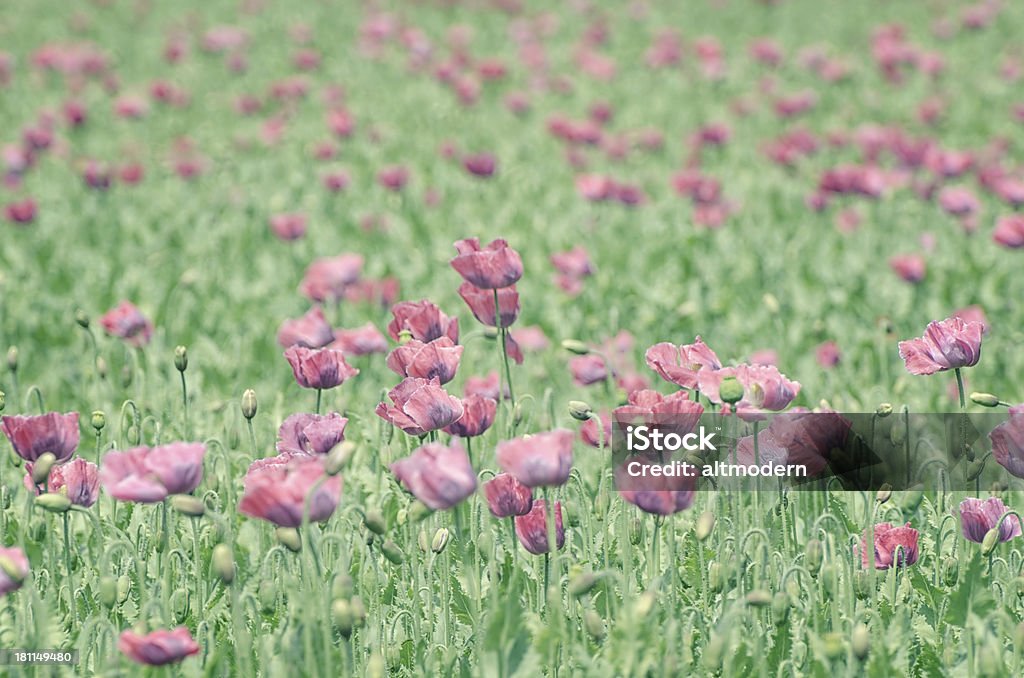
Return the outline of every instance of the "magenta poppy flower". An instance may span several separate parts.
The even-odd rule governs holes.
[[[23,550],[17,547],[0,547],[0,557],[4,562],[4,567],[0,567],[0,597],[20,588],[29,573],[29,562]],[[11,569],[10,574],[7,568]]]
[[[492,371],[484,376],[471,376],[467,378],[464,388],[464,394],[467,398],[472,395],[478,395],[495,400],[506,399],[510,397],[508,390],[507,385],[501,391],[501,378],[497,371]]]
[[[37,203],[29,197],[19,201],[15,201],[7,204],[4,209],[6,219],[13,224],[18,224],[23,225],[31,223],[35,220],[37,213]]]
[[[534,325],[532,326],[520,327],[510,331],[511,336],[524,350],[533,352],[545,350],[550,346],[550,341],[544,332],[540,327]]]
[[[473,494],[476,488],[477,478],[467,454],[458,442],[448,446],[434,442],[420,447],[409,456],[392,464],[390,468],[402,485],[424,504],[435,511],[451,508]]]
[[[918,558],[918,544],[919,534],[917,530],[911,527],[909,522],[902,526],[894,526],[887,522],[874,525],[874,551],[875,569],[886,570],[892,567],[905,567],[914,564]],[[866,529],[861,540],[859,551],[861,556],[862,566],[866,568],[870,566],[869,555],[866,546],[868,533]]]
[[[580,428],[580,438],[583,443],[591,447],[598,448],[606,448],[610,447],[612,434],[612,418],[607,412],[603,412],[593,416],[584,422]]]
[[[905,361],[906,368],[911,374],[924,375],[976,365],[980,358],[984,326],[979,322],[967,322],[955,317],[929,323],[922,337],[899,342],[898,348],[900,357]]]
[[[359,356],[377,353],[387,353],[388,349],[387,338],[369,321],[363,326],[352,329],[340,329],[334,331],[334,340],[327,348],[340,351],[347,356]]]
[[[996,227],[993,233],[993,240],[998,244],[1011,249],[1015,249],[1024,247],[1024,214],[1012,214],[1012,215],[1001,217],[997,222]]]
[[[452,435],[462,437],[477,437],[486,432],[494,423],[498,403],[494,399],[477,394],[469,394],[462,401],[464,412],[463,416],[457,421],[442,429]]]
[[[673,432],[681,436],[687,434],[696,427],[705,409],[696,401],[690,400],[687,392],[681,391],[665,396],[655,391],[647,389],[639,389],[628,394],[628,403],[613,410],[613,418],[621,426],[627,426],[631,424],[643,423],[657,425],[664,433]]]
[[[284,351],[284,356],[290,364],[295,378],[300,387],[312,389],[330,389],[339,386],[349,379],[357,375],[359,370],[348,365],[342,352],[330,349],[312,349],[296,345],[290,347]]]
[[[320,482],[325,473],[323,457],[316,457],[283,455],[279,459],[272,458],[260,464],[252,463],[244,479],[244,493],[237,509],[245,515],[270,522],[280,527],[301,527],[308,495],[309,511],[308,518],[310,522],[322,522],[333,514],[340,500],[342,489],[342,476],[331,476]]]
[[[405,166],[399,165],[395,165],[382,168],[377,175],[377,181],[383,187],[394,192],[399,192],[405,187],[409,180],[409,171]]]
[[[321,302],[343,298],[347,287],[358,281],[360,277],[364,260],[362,256],[357,254],[342,254],[335,257],[321,258],[314,260],[307,269],[299,290],[312,301]]]
[[[966,216],[976,213],[980,208],[980,203],[977,197],[967,188],[956,186],[947,186],[940,191],[938,198],[939,204],[942,209],[949,214],[955,216]]]
[[[616,186],[614,181],[609,177],[603,175],[588,174],[578,176],[575,180],[576,191],[585,199],[592,202],[600,202],[609,200],[615,196],[616,192]]]
[[[384,402],[379,403],[375,411],[377,415],[411,435],[421,436],[430,431],[441,429],[459,420],[465,414],[461,400],[450,395],[442,388],[437,378],[427,379],[408,377],[388,393],[388,397],[393,401],[394,405],[389,405]]]
[[[280,346],[287,348],[296,345],[308,348],[320,348],[326,346],[334,340],[333,330],[327,321],[321,308],[317,307],[312,309],[300,318],[296,319],[286,319],[281,325],[277,334],[277,340]]]
[[[119,639],[118,648],[123,654],[138,663],[153,666],[160,666],[179,662],[188,657],[200,653],[200,647],[195,641],[186,627],[182,626],[172,631],[158,630],[145,635],[138,634],[131,630],[123,631]]]
[[[509,474],[503,473],[496,475],[482,486],[491,514],[498,518],[512,517],[529,513],[533,507],[533,494],[531,488],[524,485]]]
[[[965,322],[977,322],[981,323],[983,327],[982,334],[987,335],[990,328],[989,322],[984,310],[980,305],[975,304],[957,310],[950,317],[960,318]]]
[[[519,295],[514,285],[497,290],[498,302],[498,312],[500,318],[496,316],[494,294],[496,290],[478,288],[468,282],[463,282],[458,289],[460,295],[469,307],[475,318],[482,324],[490,327],[503,328],[508,327],[514,323],[518,316],[520,310]]]
[[[960,505],[960,514],[962,533],[965,538],[976,543],[981,543],[988,532],[995,527],[997,523],[1008,509],[998,497],[991,497],[983,500],[978,498],[965,498]],[[1022,531],[1019,519],[1014,515],[1009,515],[999,525],[999,541],[1003,542],[1022,535]]]
[[[677,346],[667,342],[659,343],[646,350],[645,357],[646,364],[662,378],[681,387],[693,389],[697,387],[697,375],[702,369],[713,370],[721,369],[721,362],[712,350],[697,336],[693,344]]]
[[[543,499],[534,500],[530,512],[515,516],[514,521],[516,534],[520,542],[526,550],[535,555],[541,555],[550,552],[547,529],[547,502]],[[555,502],[554,506],[555,520],[554,519],[556,548],[560,549],[564,546],[565,536],[560,502]]]
[[[609,373],[609,369],[603,357],[594,354],[572,357],[568,365],[573,377],[575,383],[580,386],[586,386],[603,382],[607,379]]]
[[[52,412],[43,415],[29,416],[17,415],[1,417],[0,426],[17,455],[28,462],[34,462],[43,454],[47,452],[53,453],[58,463],[63,463],[72,457],[80,441],[79,416],[77,412],[63,414]]]
[[[496,239],[482,249],[478,238],[471,238],[456,241],[454,245],[459,254],[450,261],[451,266],[472,286],[486,290],[500,289],[515,284],[523,275],[523,265],[519,252],[509,247],[505,239]]]
[[[116,307],[110,310],[101,317],[100,322],[107,334],[120,338],[130,345],[136,347],[142,347],[149,343],[153,330],[153,325],[141,312],[135,305],[123,299]]]
[[[297,213],[283,213],[272,215],[269,219],[269,225],[271,230],[275,236],[284,241],[293,241],[301,238],[307,233],[307,220],[304,214]]]
[[[801,389],[801,384],[785,377],[774,365],[748,365],[742,364],[735,367],[728,367],[717,370],[703,369],[698,376],[698,389],[712,401],[718,403],[722,402],[719,391],[722,381],[727,378],[735,378],[743,387],[744,394],[739,402],[735,404],[737,410],[747,408],[762,410],[780,411],[790,404]]]
[[[348,419],[337,413],[331,413],[324,415],[297,413],[286,418],[279,428],[276,448],[279,453],[295,455],[309,454],[314,455],[326,455],[338,444],[344,441]]]
[[[99,485],[99,468],[93,463],[79,458],[65,464],[55,465],[50,470],[47,486],[49,492],[65,494],[72,504],[88,508],[93,505],[98,497]],[[32,472],[34,464],[30,462],[26,464],[25,487],[38,495],[42,491],[32,482]]]
[[[926,273],[926,263],[923,256],[912,254],[895,255],[889,259],[890,268],[901,278],[905,281],[912,284],[919,283],[924,280]]]
[[[834,341],[826,341],[819,345],[815,350],[815,356],[819,366],[825,369],[833,368],[840,362],[841,354],[838,344]]]
[[[426,300],[422,300],[418,302],[400,302],[391,308],[393,319],[387,327],[389,336],[396,341],[400,341],[402,332],[408,332],[412,338],[426,343],[434,340],[442,336],[447,336],[453,343],[457,343],[459,337],[458,320],[447,316],[434,304]]]
[[[497,169],[497,160],[493,154],[489,153],[479,153],[465,155],[462,160],[463,166],[468,173],[474,176],[482,178],[489,178],[493,176]]]
[[[826,469],[832,449],[844,449],[852,424],[848,419],[833,411],[817,412],[801,412],[791,411],[774,417],[767,428],[758,434],[758,452],[761,463],[768,461],[785,465],[805,465],[809,476],[814,476]],[[740,440],[738,456],[753,463],[753,438],[751,436]]]
[[[550,260],[557,271],[562,274],[574,278],[582,278],[592,275],[595,271],[594,267],[585,248],[581,246],[577,246],[572,249],[565,252],[558,253],[551,255]]]
[[[1014,476],[1024,478],[1024,405],[1017,405],[1010,408],[1008,420],[998,425],[990,432],[989,437],[992,444],[992,454],[998,463]]]
[[[557,429],[552,431],[503,441],[497,445],[496,454],[498,465],[528,487],[563,485],[567,481],[572,467],[572,451],[574,435],[572,431],[565,429]]]
[[[456,345],[446,335],[429,342],[425,343],[414,339],[395,348],[388,356],[386,361],[387,367],[402,377],[414,377],[428,380],[437,377],[442,385],[454,379],[464,348]]]
[[[620,465],[616,470],[616,480],[620,496],[626,501],[651,514],[665,516],[671,515],[687,509],[693,504],[695,497],[696,478],[681,476],[668,477],[664,476],[645,478],[641,480],[626,476],[626,466]]]
[[[121,451],[114,451],[104,455],[99,473],[100,482],[109,495],[119,500],[143,503],[155,503],[165,500],[169,495],[191,493],[201,482],[203,475],[203,460],[207,447],[201,443],[178,442],[151,448],[143,446]]]

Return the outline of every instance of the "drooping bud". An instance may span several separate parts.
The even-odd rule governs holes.
[[[773,603],[771,594],[767,591],[763,589],[757,589],[748,593],[745,600],[748,605],[754,607],[765,607]]]
[[[106,426],[106,421],[104,412],[97,410],[92,413],[91,418],[91,425],[98,434]]]
[[[20,565],[7,556],[0,555],[0,573],[4,573],[5,577],[19,586],[25,580],[25,572]]]
[[[363,521],[368,530],[378,535],[383,535],[387,529],[386,521],[381,511],[377,509],[369,509],[364,514]]]
[[[854,595],[859,599],[864,600],[868,598],[871,592],[872,585],[870,573],[864,570],[859,570],[854,573],[853,582]]]
[[[349,601],[345,599],[335,599],[332,605],[332,615],[335,625],[342,636],[348,638],[352,633],[354,622],[352,607]]]
[[[568,592],[570,596],[577,598],[584,596],[590,593],[600,581],[600,576],[592,572],[584,572],[577,575],[570,580],[568,586]]]
[[[720,633],[713,631],[702,653],[702,662],[705,668],[710,671],[715,672],[721,667],[723,657],[726,646],[726,636]]]
[[[606,632],[604,622],[598,613],[594,609],[589,609],[584,614],[584,626],[589,636],[596,642],[600,642],[605,638]]]
[[[648,616],[653,608],[656,600],[654,591],[649,590],[644,592],[638,597],[634,603],[632,611],[634,620],[639,623]]]
[[[377,653],[373,653],[367,662],[366,667],[366,674],[367,678],[384,678],[386,671],[385,663],[383,657]]]
[[[174,364],[176,369],[182,373],[186,371],[188,364],[187,350],[185,346],[179,344],[174,351]]]
[[[562,348],[576,355],[588,355],[592,350],[584,342],[573,339],[566,339],[561,342]]]
[[[726,377],[722,379],[719,390],[719,396],[723,403],[734,404],[742,399],[744,394],[744,388],[737,378],[733,377]]]
[[[409,508],[409,517],[415,522],[421,521],[431,514],[432,510],[424,504],[417,500],[412,503]]]
[[[75,321],[78,325],[84,329],[88,329],[90,326],[90,319],[84,310],[78,308],[75,312]]]
[[[482,333],[485,338],[492,340],[497,339],[499,332],[498,328],[494,327],[486,326],[482,328]]]
[[[791,603],[790,598],[788,594],[780,591],[775,594],[772,599],[772,619],[777,624],[784,623],[787,619],[789,614]]]
[[[353,613],[354,623],[355,627],[361,627],[365,624],[366,616],[366,610],[361,598],[358,596],[352,596],[351,603]]]
[[[113,608],[117,601],[117,580],[109,576],[100,577],[98,588],[97,596],[101,605],[109,609]]]
[[[982,542],[981,551],[983,556],[987,556],[991,555],[1000,542],[1000,530],[998,527],[994,527],[987,532],[984,537]]]
[[[188,593],[183,589],[178,589],[172,593],[169,602],[170,607],[175,621],[179,624],[183,623],[187,615],[189,609],[188,598]]]
[[[577,400],[572,400],[568,402],[568,410],[570,415],[575,419],[579,421],[586,421],[590,419],[593,411],[589,404],[585,402]]]
[[[44,452],[37,460],[34,464],[32,470],[32,480],[35,485],[40,485],[46,482],[49,477],[50,471],[57,460],[55,456],[52,452]]]
[[[883,418],[887,417],[893,413],[893,407],[891,403],[881,403],[876,409],[875,413],[879,418]]]
[[[260,604],[260,610],[266,614],[271,614],[275,610],[277,598],[277,590],[273,580],[268,579],[261,582],[258,589],[257,594]]]
[[[418,547],[421,552],[426,553],[430,550],[430,538],[427,533],[425,529],[421,528],[418,533],[417,538],[417,543]]]
[[[122,604],[127,600],[131,590],[131,580],[128,576],[123,574],[117,579],[117,604]]]
[[[813,575],[817,575],[823,562],[824,552],[824,548],[822,542],[816,539],[812,539],[807,542],[805,549],[805,561],[808,571]]]
[[[966,472],[966,479],[968,482],[973,481],[979,477],[984,470],[985,462],[980,459],[975,459],[968,464]]]
[[[294,528],[278,527],[275,532],[277,541],[293,552],[299,552],[302,547],[301,539],[298,531]]]
[[[842,655],[844,650],[844,640],[842,635],[835,632],[825,634],[822,638],[822,646],[826,655],[830,659],[836,659]]]
[[[887,483],[883,483],[879,490],[877,491],[876,496],[876,500],[879,504],[883,504],[889,501],[892,495],[892,490],[891,485]]]
[[[212,552],[211,558],[212,568],[214,572],[225,585],[229,584],[233,581],[235,574],[235,564],[233,555],[230,547],[225,544],[221,543],[215,546]]]
[[[250,388],[244,391],[241,400],[241,410],[244,417],[248,420],[252,420],[255,416],[257,412],[258,406],[256,395],[254,390]]]
[[[7,366],[10,372],[15,373],[17,372],[19,361],[19,354],[18,349],[15,345],[8,348],[7,357]]]
[[[355,451],[356,447],[355,443],[351,441],[344,441],[339,444],[334,446],[328,454],[325,461],[325,470],[328,475],[334,476],[344,470]]]
[[[384,541],[381,546],[381,550],[385,557],[394,565],[402,565],[404,562],[404,555],[397,543],[390,539]]]
[[[970,395],[970,400],[974,403],[981,406],[992,408],[999,406],[1001,402],[999,398],[993,394],[980,392],[972,392]]]
[[[338,574],[334,579],[332,585],[332,597],[348,599],[354,595],[354,581],[349,574],[344,572]]]
[[[517,427],[522,423],[524,414],[523,413],[522,401],[518,401],[511,410],[511,424],[513,429]]]
[[[870,649],[870,633],[868,628],[864,623],[859,623],[854,626],[851,635],[851,645],[854,656],[859,661],[864,661],[868,656]]]
[[[107,363],[105,359],[101,356],[97,356],[95,362],[97,375],[98,375],[100,379],[106,379],[109,373],[109,368]]]
[[[171,496],[170,503],[172,508],[183,515],[191,517],[200,517],[204,515],[206,510],[205,503],[200,499],[194,496],[185,494],[180,494]]]
[[[948,556],[943,560],[942,567],[942,577],[944,584],[948,587],[953,587],[958,580],[959,566],[957,559]]]
[[[709,587],[712,592],[719,592],[723,589],[724,580],[722,570],[722,566],[717,561],[713,561],[709,564],[708,571],[708,577]]]
[[[715,516],[713,512],[709,511],[705,511],[698,517],[695,528],[695,536],[699,542],[704,542],[712,533],[715,523]]]
[[[450,533],[447,528],[441,527],[436,530],[431,541],[430,550],[439,555],[445,549],[450,539]]]
[[[68,511],[72,504],[66,494],[56,493],[51,492],[40,495],[35,498],[35,504],[45,510],[55,513],[64,513]]]

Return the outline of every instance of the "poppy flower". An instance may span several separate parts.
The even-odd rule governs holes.
[[[445,391],[436,377],[429,380],[420,378],[408,377],[389,392],[388,396],[394,404],[390,405],[384,402],[379,403],[375,411],[377,415],[411,435],[421,436],[430,431],[441,429],[459,420],[465,414],[461,401]]]
[[[0,597],[20,588],[29,573],[29,562],[23,550],[17,547],[0,547]]]
[[[284,355],[291,367],[295,378],[300,387],[312,389],[330,389],[339,386],[349,379],[357,375],[359,370],[348,365],[342,352],[330,349],[313,349],[297,345],[290,347],[284,351]]]
[[[996,527],[997,523],[1008,509],[998,497],[990,497],[986,499],[966,498],[960,504],[960,517],[963,536],[972,542],[981,543],[989,531]],[[1022,531],[1019,519],[1014,515],[1010,515],[999,524],[999,541],[1004,542],[1022,535]]]
[[[414,339],[395,348],[388,356],[386,361],[387,367],[402,377],[413,377],[425,379],[438,378],[441,384],[449,383],[455,376],[463,350],[463,346],[456,346],[446,335],[426,343]]]
[[[237,510],[248,516],[268,521],[280,527],[301,527],[308,497],[309,522],[322,522],[333,514],[340,499],[342,488],[341,476],[331,476],[320,482],[326,474],[323,457],[291,456],[284,455],[282,459],[270,459],[263,463],[251,465],[244,479],[244,493]]]
[[[123,631],[118,642],[118,649],[126,656],[138,663],[153,666],[159,666],[179,662],[188,657],[200,653],[200,647],[195,641],[186,627],[180,627],[172,631],[164,630],[154,631],[146,635],[141,635],[131,630]]]
[[[493,425],[496,414],[497,406],[496,400],[477,394],[469,394],[462,401],[464,412],[463,416],[457,421],[442,429],[452,435],[462,437],[476,437],[482,435]]]
[[[517,318],[520,310],[519,295],[514,285],[497,290],[498,311],[500,318],[495,314],[495,290],[479,288],[468,282],[463,282],[460,286],[458,292],[469,307],[475,318],[482,324],[489,327],[502,328],[511,326]]]
[[[317,307],[312,309],[300,318],[296,319],[286,319],[281,325],[277,334],[277,340],[280,346],[287,348],[296,345],[308,348],[322,348],[334,340],[333,330],[327,321],[321,308]]]
[[[117,307],[110,310],[101,317],[100,322],[107,334],[120,338],[130,345],[136,347],[142,347],[149,343],[153,330],[153,325],[142,313],[138,308],[128,301],[122,300]]]
[[[712,350],[697,336],[693,344],[677,346],[667,342],[657,344],[649,348],[645,354],[646,364],[662,378],[681,387],[693,389],[697,387],[697,374],[703,369],[715,371],[722,368],[721,362]]]
[[[64,494],[70,500],[72,504],[88,508],[94,504],[98,497],[99,491],[99,468],[93,463],[80,458],[65,464],[55,465],[50,469],[47,486],[49,492]],[[26,464],[26,471],[25,484],[28,489],[38,495],[42,491],[32,482],[32,472],[34,464],[30,462]]]
[[[307,228],[307,220],[304,214],[296,213],[282,213],[273,215],[269,219],[269,225],[271,230],[280,240],[287,241],[292,241],[300,239],[306,234]]]
[[[533,495],[532,490],[515,479],[512,475],[505,473],[500,473],[484,484],[483,489],[491,514],[498,518],[512,517],[529,513],[533,507]]]
[[[1009,408],[1009,420],[998,425],[990,432],[989,437],[992,444],[992,454],[998,463],[1014,476],[1024,478],[1024,405],[1017,405]]]
[[[527,514],[514,516],[515,532],[520,542],[526,550],[535,555],[541,555],[550,552],[547,528],[547,502],[543,499],[534,500],[531,510]],[[560,502],[555,502],[554,506],[555,546],[559,550],[564,546],[565,536]]]
[[[962,318],[954,317],[929,323],[922,337],[899,342],[898,348],[900,357],[905,361],[906,368],[911,374],[924,375],[976,365],[980,358],[984,325],[977,321],[966,322]]]
[[[121,451],[110,452],[103,457],[99,473],[100,482],[109,495],[119,500],[143,503],[158,503],[173,494],[188,494],[197,488],[203,478],[203,460],[207,447],[201,443],[178,442],[150,448],[143,446]]]
[[[308,298],[315,302],[321,302],[343,298],[347,287],[360,279],[363,263],[363,256],[356,254],[344,254],[334,257],[320,258],[313,261],[307,269],[299,290]]]
[[[341,351],[347,356],[358,356],[376,353],[386,353],[388,349],[387,338],[369,321],[363,326],[352,329],[339,329],[334,331],[334,340],[327,348]]]
[[[390,337],[396,341],[400,341],[402,332],[408,332],[411,338],[426,343],[434,340],[442,336],[447,336],[453,343],[457,343],[459,337],[458,320],[447,316],[434,304],[426,300],[417,302],[403,301],[392,307],[391,312],[394,318],[389,324],[387,330]]]
[[[477,478],[467,454],[460,444],[456,442],[449,447],[439,443],[431,443],[418,448],[411,455],[392,464],[390,468],[402,485],[424,504],[434,510],[441,510],[453,507],[474,493],[476,488]]]
[[[331,413],[324,415],[297,413],[286,418],[279,428],[276,448],[279,453],[297,455],[305,454],[326,455],[338,444],[344,441],[348,419],[337,413]]]
[[[80,439],[79,416],[77,412],[63,414],[52,412],[41,415],[29,416],[17,415],[1,417],[0,426],[17,455],[28,462],[34,462],[47,451],[55,455],[57,463],[62,463],[71,458],[77,448]]]
[[[520,279],[523,273],[523,265],[519,252],[509,247],[505,239],[497,239],[482,248],[478,238],[470,238],[456,241],[455,245],[458,255],[450,261],[452,266],[466,281],[475,287],[488,290],[504,288],[512,285]]]
[[[573,431],[565,429],[556,429],[552,431],[506,440],[499,443],[496,450],[497,461],[502,470],[511,474],[518,480],[529,487],[563,485],[568,479],[572,464]]]
[[[917,530],[911,527],[909,522],[902,526],[894,526],[887,522],[874,525],[874,553],[875,569],[886,570],[892,567],[905,567],[914,564],[918,559],[918,544],[919,534]],[[870,566],[869,555],[866,546],[869,531],[865,530],[861,540],[859,551],[861,556],[862,566],[866,568]]]

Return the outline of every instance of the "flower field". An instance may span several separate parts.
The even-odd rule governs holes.
[[[482,0],[155,3],[144,0],[10,0],[0,10],[0,432],[0,675],[137,676],[1022,676],[1024,668],[1024,387],[1024,276],[1024,5],[1006,0],[921,2]],[[676,440],[671,456],[633,446]]]

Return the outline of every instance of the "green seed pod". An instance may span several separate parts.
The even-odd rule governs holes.
[[[109,576],[104,576],[99,579],[97,596],[101,605],[109,609],[113,608],[116,603],[118,598],[117,585],[117,580]]]
[[[999,406],[1001,401],[998,397],[990,393],[976,392],[972,392],[970,395],[970,400],[974,403],[981,406],[992,408]]]
[[[584,626],[589,636],[596,642],[601,643],[606,635],[606,631],[604,622],[600,615],[593,609],[589,609],[584,614]]]
[[[116,586],[117,598],[117,604],[121,605],[127,600],[131,590],[131,579],[126,575],[121,575],[117,580]]]
[[[353,613],[354,624],[357,628],[365,625],[367,613],[364,604],[359,596],[354,596],[351,600],[352,611]]]
[[[1000,542],[1000,528],[994,527],[987,532],[983,539],[981,549],[982,555],[987,557],[987,556],[991,555]]]
[[[244,391],[241,398],[241,411],[245,419],[252,420],[256,415],[258,408],[258,401],[254,390],[250,388]]]
[[[588,355],[592,350],[584,342],[573,339],[566,339],[561,342],[562,348],[576,355]]]
[[[404,562],[404,555],[400,547],[393,540],[389,539],[383,542],[380,548],[385,557],[394,565],[402,565]]]
[[[844,652],[844,637],[840,634],[835,632],[831,632],[825,634],[822,638],[822,646],[827,657],[834,660],[840,657]]]
[[[265,614],[272,614],[276,607],[277,597],[277,591],[275,583],[271,580],[263,580],[258,587],[258,598],[261,607],[261,611]]]
[[[16,373],[19,365],[19,352],[17,346],[12,346],[8,348],[7,357],[7,366],[10,372]]]
[[[41,508],[50,512],[57,513],[66,513],[72,505],[70,500],[65,494],[55,493],[46,493],[35,497],[35,504]]]
[[[55,455],[50,452],[44,452],[34,463],[31,476],[34,484],[39,485],[44,483],[48,480],[50,472],[56,461]]]
[[[299,552],[302,547],[301,539],[298,531],[294,528],[278,527],[275,532],[277,541],[293,552]]]
[[[806,543],[805,550],[805,561],[807,569],[812,575],[816,576],[820,570],[824,559],[824,547],[821,541],[816,539],[811,539]]]
[[[942,567],[942,578],[945,585],[950,588],[954,586],[958,580],[959,566],[957,559],[951,557],[947,557],[943,560]]]
[[[722,591],[724,582],[724,577],[722,571],[722,567],[717,561],[712,561],[708,567],[708,581],[710,590],[717,593]]]
[[[348,600],[342,599],[335,599],[332,605],[332,615],[334,623],[340,634],[346,638],[350,637],[354,626],[354,618],[351,604]]]
[[[171,496],[170,505],[174,510],[183,515],[191,517],[202,517],[205,513],[206,507],[203,501],[197,497],[191,495],[181,494]]]
[[[175,619],[178,624],[183,623],[188,616],[189,606],[188,595],[184,589],[178,589],[171,594],[169,603]]]
[[[450,540],[450,533],[447,528],[441,527],[436,530],[431,541],[430,548],[435,554],[439,554],[443,552]]]
[[[382,535],[386,532],[387,528],[385,519],[382,512],[377,509],[368,509],[363,515],[363,521],[366,528],[375,534]]]
[[[78,325],[84,329],[88,329],[90,326],[90,319],[83,309],[77,309],[75,312],[75,321]]]
[[[230,547],[225,544],[221,543],[215,546],[212,552],[211,558],[212,568],[214,572],[225,585],[231,584],[235,575],[235,561]]]
[[[723,403],[734,404],[742,399],[744,395],[744,388],[737,378],[729,376],[722,379],[719,390],[719,397]]]
[[[407,508],[401,508],[396,512],[395,521],[397,526],[402,527],[407,524],[409,517]]]
[[[695,527],[695,536],[699,542],[704,542],[712,533],[715,523],[715,515],[710,511],[705,511],[697,519]]]
[[[790,602],[790,598],[788,594],[784,592],[778,592],[773,597],[771,602],[772,608],[772,618],[775,624],[782,624],[787,620],[791,606]]]
[[[892,414],[893,410],[893,406],[889,403],[881,403],[876,409],[876,415],[880,418],[884,418]]]
[[[861,600],[866,600],[869,596],[872,589],[871,576],[869,572],[863,570],[859,570],[854,575],[853,583],[854,587],[854,593],[857,598]]]
[[[109,367],[105,359],[101,356],[97,356],[95,362],[97,375],[101,379],[106,379],[109,373]]]
[[[91,418],[91,425],[98,434],[105,427],[106,421],[104,412],[97,410],[92,413]]]
[[[403,329],[399,331],[398,340],[398,344],[402,345],[406,344],[413,340],[413,336],[411,331],[407,329]]]
[[[765,607],[772,604],[773,600],[772,595],[767,591],[763,589],[756,589],[747,594],[745,600],[748,606],[758,608]]]
[[[417,500],[412,503],[409,507],[409,517],[415,522],[420,522],[434,511],[421,502]]]
[[[862,623],[857,623],[854,627],[851,633],[851,645],[853,653],[857,660],[863,662],[869,654],[871,641],[870,634],[868,627]]]
[[[600,576],[592,572],[585,572],[575,576],[569,581],[568,588],[568,592],[570,596],[577,598],[584,596],[590,593],[600,581]]]
[[[917,510],[923,498],[924,493],[920,485],[915,485],[910,489],[900,493],[900,507],[907,512],[913,512]]]
[[[386,668],[384,660],[380,654],[374,653],[370,657],[366,665],[366,678],[384,678],[386,674]]]
[[[826,595],[826,597],[831,599],[836,594],[837,578],[837,570],[835,565],[831,564],[825,564],[820,571],[820,578],[822,585],[822,589]]]
[[[174,364],[176,369],[182,373],[186,371],[188,364],[187,350],[185,346],[179,344],[174,350]]]
[[[338,474],[345,468],[352,457],[356,449],[355,443],[350,441],[344,441],[339,444],[334,446],[328,454],[325,461],[325,470],[327,474],[333,476]]]
[[[568,402],[568,409],[570,416],[579,421],[586,421],[590,419],[593,411],[589,404],[585,402],[577,400],[572,400]]]

